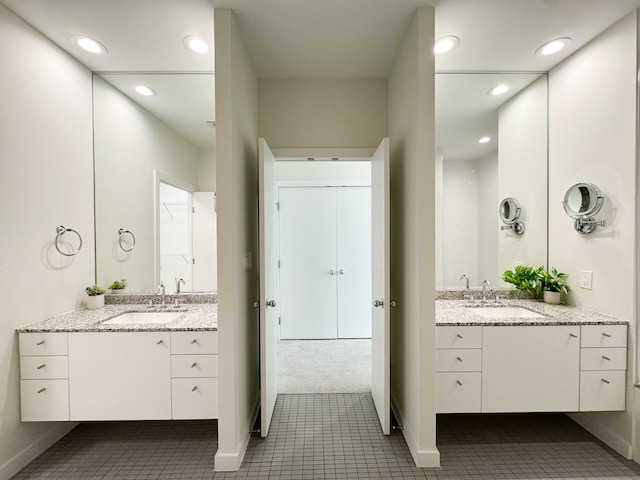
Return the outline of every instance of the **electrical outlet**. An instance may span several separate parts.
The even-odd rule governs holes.
[[[593,273],[592,271],[581,270],[580,273],[580,288],[591,290],[592,289],[592,285]]]

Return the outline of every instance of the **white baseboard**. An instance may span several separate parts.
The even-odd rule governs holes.
[[[440,467],[440,453],[434,444],[433,449],[420,449],[417,440],[411,429],[407,428],[404,420],[404,416],[394,396],[391,394],[391,407],[394,415],[399,424],[402,425],[402,432],[413,459],[417,467],[422,468],[433,468]]]
[[[611,430],[609,424],[605,424],[594,419],[594,417],[580,414],[568,414],[569,417],[577,423],[611,448],[626,458],[631,460],[633,457],[633,445],[628,440],[623,438]]]
[[[78,424],[76,423],[64,423],[60,422],[56,429],[54,427],[33,443],[20,452],[0,467],[0,480],[8,480],[68,433]]]
[[[249,422],[245,429],[246,435],[240,441],[236,450],[228,453],[221,453],[219,449],[215,454],[214,463],[214,471],[218,471],[222,472],[229,471],[238,471],[242,464],[246,451],[248,447],[252,428],[256,421],[260,408],[260,399],[259,396],[253,407]],[[218,437],[218,444],[220,444],[220,440]]]

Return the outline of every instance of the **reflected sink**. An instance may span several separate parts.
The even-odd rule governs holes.
[[[543,315],[521,307],[479,307],[477,308],[468,308],[468,309],[485,318],[543,318]]]
[[[101,323],[104,324],[117,325],[124,324],[163,324],[168,323],[179,318],[183,314],[180,312],[127,312]]]

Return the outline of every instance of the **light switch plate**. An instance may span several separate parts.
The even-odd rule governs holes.
[[[581,270],[580,273],[580,288],[585,289],[591,290],[592,288],[593,271]]]

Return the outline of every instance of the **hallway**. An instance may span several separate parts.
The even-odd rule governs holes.
[[[453,415],[438,417],[438,443],[443,467],[436,469],[417,469],[401,434],[397,429],[388,438],[381,434],[371,395],[350,394],[279,395],[270,433],[266,439],[253,435],[240,472],[213,473],[213,453],[217,447],[217,425],[216,421],[162,422],[101,422],[82,424],[15,476],[15,480],[40,478],[57,479],[189,479],[364,479],[368,478],[493,480],[498,479],[640,479],[640,465],[620,457],[564,415],[552,414],[496,415]]]

